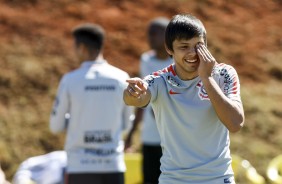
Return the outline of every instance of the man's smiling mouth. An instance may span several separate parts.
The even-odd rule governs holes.
[[[183,60],[187,63],[193,63],[197,62],[197,59],[185,59]]]

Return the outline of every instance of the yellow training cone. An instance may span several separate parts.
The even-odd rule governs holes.
[[[265,184],[265,178],[260,175],[256,170],[250,163],[250,162],[244,159],[237,155],[232,155],[232,166],[234,173],[235,177],[235,181],[237,179],[241,180],[243,175],[245,177],[243,179],[247,180],[250,184]]]
[[[267,176],[271,183],[274,184],[282,184],[282,155],[280,155],[271,160],[268,166],[267,171]]]
[[[125,184],[141,184],[142,182],[142,155],[139,153],[125,153],[125,161],[127,169],[125,175]]]

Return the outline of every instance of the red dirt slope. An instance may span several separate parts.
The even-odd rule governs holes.
[[[246,127],[238,137],[234,137],[233,149],[257,164],[260,172],[264,172],[267,162],[282,149],[280,131],[282,112],[276,102],[282,98],[280,93],[282,76],[282,26],[281,22],[282,12],[282,0],[262,0],[252,1],[238,0],[234,1],[226,0],[134,0],[47,0],[0,0],[0,55],[1,59],[0,76],[0,163],[10,179],[20,162],[30,156],[40,154],[57,149],[62,149],[64,137],[51,135],[48,129],[49,115],[57,85],[62,74],[78,66],[73,50],[73,46],[70,31],[73,27],[81,23],[89,22],[101,24],[107,32],[107,39],[104,56],[111,63],[129,72],[132,76],[138,72],[139,55],[148,49],[146,41],[146,27],[148,22],[157,16],[165,16],[169,18],[178,13],[192,13],[201,19],[206,27],[208,34],[208,43],[210,51],[219,62],[225,62],[234,66],[239,73],[246,102]],[[267,145],[270,151],[266,152],[260,151],[257,159],[253,156],[255,152],[242,144],[254,138],[260,141],[259,145]],[[270,94],[269,99],[277,100],[271,103],[262,100],[258,97],[262,104],[249,100],[249,96],[254,97],[254,91],[248,91],[252,89],[256,91],[258,95]],[[274,90],[270,92],[265,90],[265,85],[271,85]],[[267,158],[265,162],[259,162],[262,157]],[[269,125],[265,124],[264,117],[269,117],[266,121]]]

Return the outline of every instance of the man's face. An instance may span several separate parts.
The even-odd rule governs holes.
[[[178,39],[173,42],[173,51],[169,50],[167,50],[172,57],[174,58],[176,67],[176,72],[179,77],[184,80],[190,79],[195,77],[198,76],[197,70],[200,62],[196,50],[196,45],[199,43],[203,43],[204,45],[204,41],[203,37],[195,37],[193,38],[188,40],[184,39]]]

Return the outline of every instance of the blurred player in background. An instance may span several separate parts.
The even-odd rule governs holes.
[[[6,178],[5,174],[1,167],[1,164],[0,167],[0,184],[9,184],[11,183],[7,181]]]
[[[156,124],[154,116],[152,109],[149,104],[145,109],[139,108],[136,109],[135,119],[132,128],[127,137],[126,142],[126,149],[130,149],[132,142],[132,137],[134,133],[138,129],[138,124],[142,121],[143,125],[141,130],[142,152],[143,160],[142,158],[143,184],[157,184],[160,173],[160,160],[162,153],[159,134],[157,130]],[[157,17],[151,21],[148,27],[147,32],[148,41],[150,48],[150,50],[142,54],[141,58],[140,67],[140,77],[142,78],[150,74],[155,71],[159,70],[168,66],[173,62],[172,58],[169,56],[165,49],[164,42],[164,36],[166,27],[169,23],[169,19],[162,17]]]
[[[66,152],[64,151],[54,151],[47,154],[36,156],[29,158],[20,164],[20,165],[18,169],[13,178],[13,184],[64,184],[64,177],[67,160]]]
[[[77,26],[73,31],[77,56],[82,63],[81,67],[64,75],[60,82],[56,99],[50,119],[50,127],[52,132],[56,133],[66,130],[67,135],[65,145],[65,149],[67,153],[67,172],[66,184],[124,184],[124,173],[126,169],[124,158],[124,143],[122,135],[123,131],[129,128],[130,124],[130,117],[132,114],[132,107],[126,106],[122,98],[124,89],[126,88],[126,79],[130,78],[127,73],[109,64],[103,57],[103,49],[105,32],[101,26],[94,24],[85,24]],[[65,113],[70,115],[69,124],[64,123]]]

